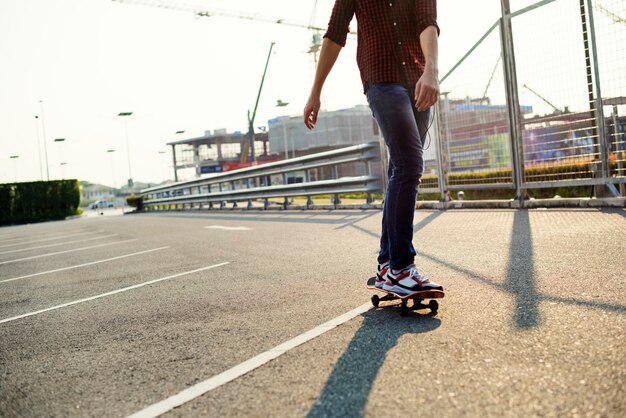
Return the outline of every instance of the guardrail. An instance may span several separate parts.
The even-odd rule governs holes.
[[[289,207],[289,199],[293,197],[307,197],[306,209],[314,207],[312,196],[319,195],[331,195],[331,204],[334,209],[341,203],[338,195],[350,193],[365,193],[367,197],[365,208],[373,203],[373,194],[382,192],[381,177],[372,174],[371,162],[381,158],[378,143],[369,143],[335,150],[213,175],[203,178],[144,189],[141,193],[144,199],[144,208],[149,211],[159,210],[212,209],[217,205],[221,210],[231,203],[235,209],[240,202],[247,202],[247,209],[255,208],[254,201],[263,200],[262,209],[270,208],[270,199],[283,198],[281,206],[285,209]],[[333,176],[337,177],[337,166],[345,164],[360,162],[365,163],[365,175],[361,176],[337,178],[326,180],[311,181],[310,170],[325,167],[332,167]],[[303,182],[287,184],[287,173],[304,172]],[[271,184],[274,176],[282,176],[282,184]]]

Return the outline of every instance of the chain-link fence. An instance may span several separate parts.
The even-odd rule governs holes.
[[[524,0],[501,0],[503,17],[496,22],[452,70],[441,79],[441,97],[437,108],[439,141],[436,167],[423,183],[427,190],[439,190],[443,197],[448,190],[512,188],[518,197],[523,197],[528,189],[564,186],[599,185],[616,194],[615,184],[621,184],[626,176],[625,118],[626,101],[626,3],[622,0],[546,0],[535,2]]]

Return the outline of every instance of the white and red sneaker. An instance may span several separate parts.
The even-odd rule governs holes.
[[[386,262],[382,264],[378,264],[376,275],[375,283],[375,287],[381,289],[382,289],[384,284],[386,280],[385,277],[388,271],[390,271],[390,266],[389,262]]]
[[[392,269],[388,269],[382,289],[388,291],[403,295],[407,295],[414,292],[424,290],[439,290],[443,291],[443,287],[440,285],[431,281],[416,271],[414,264],[410,266],[395,274],[393,273]]]

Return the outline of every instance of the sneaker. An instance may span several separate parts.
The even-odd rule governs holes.
[[[385,277],[388,271],[390,271],[389,264],[389,262],[386,262],[382,264],[378,264],[375,282],[375,287],[381,289],[382,289],[385,282]]]
[[[388,291],[404,295],[423,290],[439,290],[443,291],[443,287],[440,285],[431,281],[423,276],[416,270],[414,264],[395,274],[389,268],[385,278],[385,282],[382,289]]]

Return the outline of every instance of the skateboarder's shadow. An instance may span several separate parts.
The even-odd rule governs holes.
[[[430,332],[438,328],[441,322],[438,318],[425,313],[429,311],[410,312],[408,317],[400,317],[398,309],[388,309],[371,310],[363,314],[364,322],[353,338],[333,370],[322,392],[309,412],[307,417],[354,416],[362,416],[372,388],[378,374],[385,361],[390,350],[396,346],[400,337],[409,334],[417,334]]]

